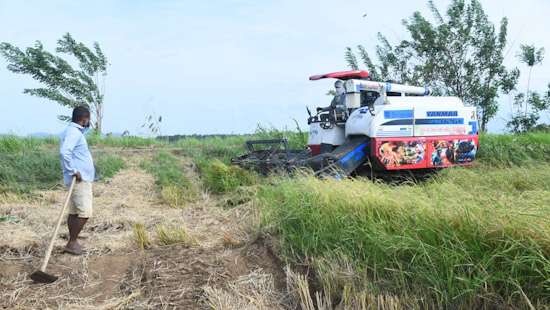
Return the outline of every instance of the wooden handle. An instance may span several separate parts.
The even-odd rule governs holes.
[[[54,243],[63,218],[63,216],[68,205],[76,182],[76,176],[73,176],[72,179],[67,196],[66,197],[63,207],[60,212],[55,228],[48,246],[47,250],[46,250],[44,259],[40,268],[40,271],[44,272],[48,264],[53,248]]]

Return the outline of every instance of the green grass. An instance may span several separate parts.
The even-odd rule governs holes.
[[[284,179],[275,185],[263,186],[257,196],[264,211],[264,225],[279,236],[285,256],[292,262],[300,264],[313,260],[335,263],[343,257],[350,262],[361,280],[354,285],[374,291],[424,296],[434,304],[465,308],[476,306],[485,303],[526,305],[522,292],[535,304],[549,304],[550,298],[550,205],[550,164],[533,167],[517,167],[505,169],[493,169],[484,166],[477,169],[449,169],[425,184],[395,186],[355,180],[337,181],[324,181],[312,178]]]
[[[248,186],[261,181],[255,173],[230,165],[231,159],[246,153],[245,142],[248,140],[288,138],[290,148],[299,149],[305,148],[307,141],[307,135],[302,132],[294,132],[286,130],[268,129],[259,126],[255,134],[197,138],[193,137],[185,138],[179,140],[174,144],[182,150],[183,154],[193,159],[199,171],[203,185],[212,192],[220,194],[233,191],[241,186]]]
[[[478,155],[479,160],[487,164],[498,166],[505,166],[507,167],[528,164],[537,164],[550,162],[550,133],[536,132],[538,133],[528,133],[516,135],[504,134],[484,134],[480,135],[479,143],[480,145]]]
[[[62,182],[62,170],[58,153],[45,149],[46,150],[27,151],[8,154],[4,153],[0,153],[0,192],[10,192],[22,194],[30,193],[34,190],[42,190],[49,189]],[[95,161],[97,172],[102,178],[111,178],[121,169],[125,166],[123,159],[116,155],[104,154],[97,157]]]
[[[304,132],[297,124],[296,131],[292,131],[287,129],[281,130],[273,127],[269,128],[265,127],[259,125],[254,135],[253,135],[255,139],[277,139],[286,138],[288,141],[289,147],[293,149],[304,149],[307,144],[307,138],[308,140],[307,132]]]
[[[219,160],[215,159],[210,161],[208,165],[204,166],[202,169],[203,183],[209,190],[215,193],[224,193],[232,191],[241,186],[247,186],[255,184],[258,180],[258,176],[254,173],[232,165],[227,165]]]
[[[25,138],[13,136],[2,136],[0,139],[0,193],[10,192],[18,194],[28,194],[35,190],[42,190],[49,189],[62,182],[62,173],[59,156],[57,151],[59,140],[53,137],[45,138]],[[121,169],[125,166],[123,159],[116,155],[102,153],[95,158],[95,162],[98,173],[105,178],[111,178]]]
[[[61,181],[61,170],[59,157],[56,153],[36,151],[25,152],[14,153],[0,153],[0,192],[11,192],[21,194],[29,193],[34,190],[40,189],[44,190],[52,187]]]
[[[0,136],[0,154],[17,153],[25,151],[25,152],[38,151],[42,145],[56,143],[56,139],[52,138],[26,138],[10,135],[5,136]]]
[[[165,151],[161,151],[154,156],[152,160],[147,160],[141,163],[141,167],[151,174],[155,177],[156,183],[160,190],[162,198],[172,207],[180,207],[184,206],[186,202],[193,200],[197,194],[193,185],[189,179],[185,176],[180,160],[173,155]]]
[[[230,164],[230,159],[246,153],[245,142],[249,140],[287,138],[289,142],[289,148],[302,149],[306,147],[307,139],[307,134],[300,132],[296,132],[285,130],[280,130],[273,128],[269,129],[259,126],[255,133],[250,135],[241,135],[219,136],[199,138],[193,137],[183,138],[175,142],[174,145],[182,149],[183,153],[197,161],[205,161],[217,159],[226,164]]]
[[[157,185],[161,186],[174,185],[184,187],[190,187],[190,181],[185,176],[177,158],[171,154],[165,151],[161,151],[155,155],[151,161],[144,161],[140,166],[155,176]]]
[[[31,137],[22,137],[11,135],[0,136],[0,153],[10,153],[24,151],[29,151],[42,149],[45,146],[53,146],[57,147],[59,144],[59,138],[54,136],[41,138]],[[87,141],[90,146],[111,147],[137,148],[142,147],[159,146],[163,146],[167,145],[167,142],[152,138],[146,138],[133,136],[119,137],[108,136],[104,137],[98,135],[90,134],[86,136]]]
[[[112,178],[115,174],[126,166],[124,160],[120,157],[116,155],[112,154],[102,154],[97,156],[95,160],[96,170],[97,168],[96,174],[103,178]]]
[[[175,142],[175,146],[181,149],[184,155],[191,157],[197,163],[205,162],[212,159],[217,159],[227,164],[229,163],[231,158],[238,156],[244,153],[245,149],[244,145],[246,140],[252,139],[252,136],[242,135],[235,135],[237,136],[217,137],[195,138],[194,137],[181,139]]]
[[[155,145],[165,145],[166,143],[157,139],[153,138],[146,138],[134,136],[115,137],[111,136],[101,137],[97,135],[89,134],[86,138],[89,145],[96,146],[120,147],[131,148],[147,147]]]

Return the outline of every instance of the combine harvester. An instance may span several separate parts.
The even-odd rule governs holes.
[[[311,76],[309,80],[318,80],[328,78],[338,79],[335,84],[336,94],[329,107],[318,108],[315,116],[308,110],[309,137],[307,150],[290,150],[286,139],[247,141],[249,153],[233,159],[234,164],[264,173],[279,169],[290,170],[301,167],[309,167],[321,175],[337,177],[345,177],[364,167],[376,171],[413,170],[422,171],[445,167],[470,164],[475,158],[478,145],[478,125],[475,107],[466,106],[458,97],[429,96],[430,90],[426,88],[383,82],[370,81],[367,71],[345,71]]]

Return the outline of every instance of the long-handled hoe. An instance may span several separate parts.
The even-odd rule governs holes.
[[[49,274],[45,272],[47,266],[53,249],[53,245],[62,221],[63,216],[68,205],[72,194],[76,179],[77,178],[73,176],[69,190],[64,203],[63,207],[60,212],[57,222],[50,241],[48,246],[40,269],[32,273],[30,277],[34,282],[39,283],[50,283],[55,282],[58,278],[57,276]]]

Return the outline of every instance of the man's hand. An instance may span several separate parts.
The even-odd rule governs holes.
[[[79,171],[76,172],[72,175],[76,177],[76,181],[78,182],[82,181],[82,179],[81,175]]]

